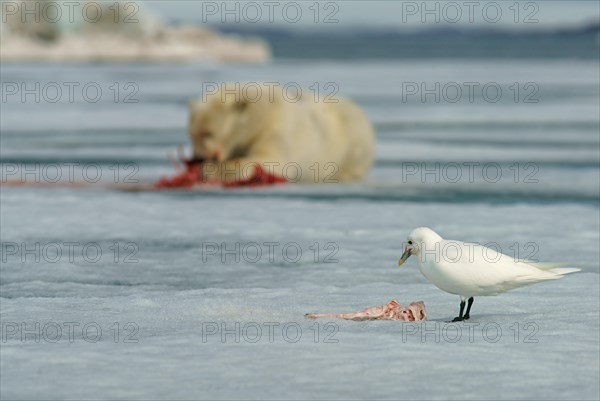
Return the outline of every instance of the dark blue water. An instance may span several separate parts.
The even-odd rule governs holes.
[[[410,33],[381,29],[339,29],[311,31],[293,31],[230,25],[218,25],[216,29],[226,33],[243,33],[263,38],[271,44],[275,57],[298,59],[341,59],[345,60],[366,59],[390,60],[395,59],[512,59],[517,58],[522,60],[539,59],[574,59],[597,60],[599,56],[600,36],[600,25],[591,25],[581,28],[528,32],[504,31],[500,29],[459,29],[449,28],[433,29],[429,28]]]

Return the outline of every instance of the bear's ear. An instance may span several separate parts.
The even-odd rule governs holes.
[[[248,102],[245,100],[239,100],[234,103],[234,109],[239,112],[240,112],[244,111],[247,107],[248,106]]]
[[[190,110],[195,110],[200,102],[193,98],[190,98],[188,101],[188,106]]]

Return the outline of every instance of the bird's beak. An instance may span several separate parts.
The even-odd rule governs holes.
[[[398,262],[398,266],[402,266],[405,262],[411,255],[412,250],[410,249],[406,249],[402,255]]]

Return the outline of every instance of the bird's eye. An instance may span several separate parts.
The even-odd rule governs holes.
[[[408,244],[412,245],[414,243],[412,241],[408,241]]]

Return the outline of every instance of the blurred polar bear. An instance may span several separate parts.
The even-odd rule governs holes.
[[[194,159],[201,160],[205,179],[227,182],[250,179],[256,172],[259,165],[264,171],[283,178],[289,182],[322,183],[357,180],[365,176],[372,164],[374,135],[372,127],[364,112],[352,101],[342,98],[332,99],[318,98],[311,92],[298,92],[291,94],[274,85],[229,83],[221,85],[199,100],[190,100],[189,134],[192,142]]]

